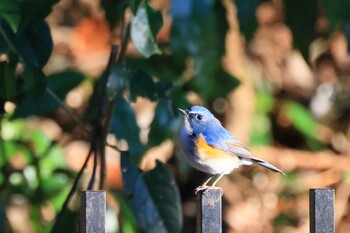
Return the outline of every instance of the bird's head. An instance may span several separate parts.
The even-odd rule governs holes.
[[[220,124],[219,120],[207,109],[205,107],[199,106],[193,106],[185,110],[179,109],[179,111],[183,113],[184,117],[184,123],[187,128],[192,132],[196,134],[203,133],[209,127],[216,126],[214,125]]]

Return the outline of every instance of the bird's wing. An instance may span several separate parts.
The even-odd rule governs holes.
[[[225,152],[239,157],[241,159],[242,163],[242,164],[249,165],[253,163],[256,163],[273,171],[279,173],[284,174],[282,171],[269,163],[265,161],[254,156],[252,152],[243,145],[237,140],[225,140],[227,141],[222,141],[219,143],[207,143],[214,148]]]
[[[219,143],[214,143],[212,144],[208,143],[208,144],[216,149],[221,150],[227,153],[238,156],[239,157],[242,159],[249,159],[247,160],[253,159],[257,159],[248,149],[237,140],[231,140],[229,141],[225,140],[227,141],[222,141]]]

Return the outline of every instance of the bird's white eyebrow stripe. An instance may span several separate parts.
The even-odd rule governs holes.
[[[190,114],[202,114],[202,112],[191,111],[191,112],[188,113]]]

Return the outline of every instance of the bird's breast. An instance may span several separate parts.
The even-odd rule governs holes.
[[[238,167],[240,165],[240,161],[238,157],[223,151],[216,149],[207,143],[206,137],[202,134],[196,135],[190,133],[186,127],[182,127],[180,131],[179,136],[182,157],[192,166],[197,169],[204,172],[212,174],[226,174],[230,173],[233,169]]]
[[[206,167],[206,170],[210,170],[210,173],[215,174],[220,174],[222,173],[227,174],[231,172],[235,168],[237,168],[240,164],[240,159],[236,156],[232,154],[219,150],[208,144],[204,136],[201,133],[195,141],[196,147],[196,155],[198,158],[198,163],[202,166]]]

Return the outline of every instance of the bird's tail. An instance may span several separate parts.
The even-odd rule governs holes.
[[[271,164],[262,160],[252,160],[256,163],[275,172],[280,173],[284,175],[286,174],[279,169]]]

